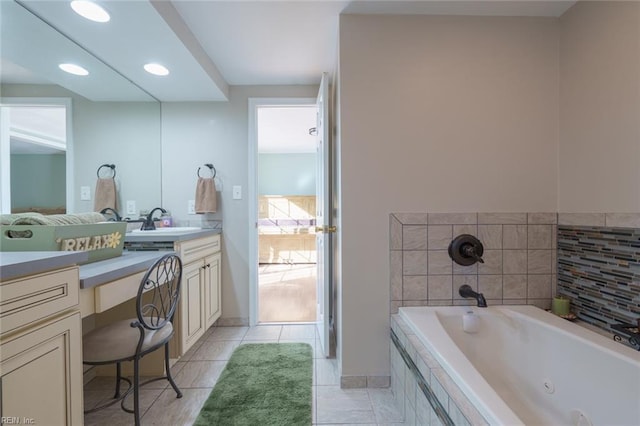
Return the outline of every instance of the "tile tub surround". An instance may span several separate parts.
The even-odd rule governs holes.
[[[572,309],[580,319],[611,333],[610,325],[622,322],[635,324],[640,315],[640,227],[582,226],[559,225],[558,230],[558,293],[571,298]],[[625,223],[635,224],[634,218],[629,215],[620,215]]]
[[[556,252],[557,212],[532,212],[528,213],[391,213],[390,218],[390,297],[392,315],[401,306],[454,305],[474,304],[475,301],[461,298],[458,294],[458,288],[465,283],[475,290],[483,293],[489,304],[533,304],[545,309],[550,308],[550,300],[555,293],[556,271]],[[484,263],[465,267],[455,264],[448,255],[448,245],[454,237],[466,233],[478,237],[484,246]]]
[[[391,315],[391,341],[390,345],[391,373],[391,389],[398,407],[405,417],[405,424],[414,424],[424,426],[446,425],[465,426],[488,425],[486,421],[451,378],[443,369],[431,353],[398,315]]]

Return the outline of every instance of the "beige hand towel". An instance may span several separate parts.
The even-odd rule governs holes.
[[[110,177],[108,178],[98,178],[94,196],[95,200],[94,205],[94,211],[99,212],[105,208],[112,208],[117,211],[117,199],[116,186],[114,178]]]
[[[217,202],[215,182],[213,178],[205,178],[199,177],[198,179],[195,198],[195,210],[197,214],[214,213],[217,211]]]

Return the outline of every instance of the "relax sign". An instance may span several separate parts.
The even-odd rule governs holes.
[[[69,238],[70,239],[57,239],[56,242],[60,244],[60,250],[65,251],[90,251],[108,248],[117,248],[122,238],[122,234],[119,232],[113,232],[113,233],[101,235],[93,236]]]

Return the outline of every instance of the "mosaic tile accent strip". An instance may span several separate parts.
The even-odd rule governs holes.
[[[573,310],[579,318],[612,333],[610,326],[619,323],[635,323],[640,316],[640,228],[625,228],[582,226],[571,226],[559,225],[558,230],[558,293],[570,297]]]
[[[443,426],[456,426],[449,416],[446,410],[439,401],[431,387],[427,382],[418,369],[416,365],[400,342],[394,331],[391,329],[391,340],[396,349],[399,353],[402,359],[415,379],[418,387],[422,392],[431,406],[433,411]]]
[[[533,212],[529,213],[394,213],[390,215],[390,310],[393,315],[401,306],[466,305],[476,302],[459,296],[458,289],[463,284],[469,285],[475,290],[483,293],[489,304],[532,304],[549,310],[551,299],[556,290],[556,239],[558,214],[554,212]],[[462,234],[470,234],[480,238],[485,248],[483,258],[485,263],[465,267],[454,263],[448,255],[448,246],[454,237]]]
[[[450,424],[457,426],[487,426],[488,424],[478,410],[471,402],[452,378],[443,370],[442,366],[399,315],[391,315],[390,346],[391,372],[391,389],[398,406],[405,416],[405,424],[414,424],[422,426],[440,426]]]

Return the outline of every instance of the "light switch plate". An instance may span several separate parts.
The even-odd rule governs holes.
[[[242,187],[239,185],[234,185],[232,189],[233,195],[233,199],[237,200],[242,199]]]
[[[195,207],[195,200],[188,200],[188,214],[196,214]]]
[[[84,201],[88,201],[91,200],[91,191],[89,186],[81,186],[80,189],[80,199]]]
[[[129,215],[133,215],[137,214],[136,200],[127,200],[126,203],[126,214]]]

